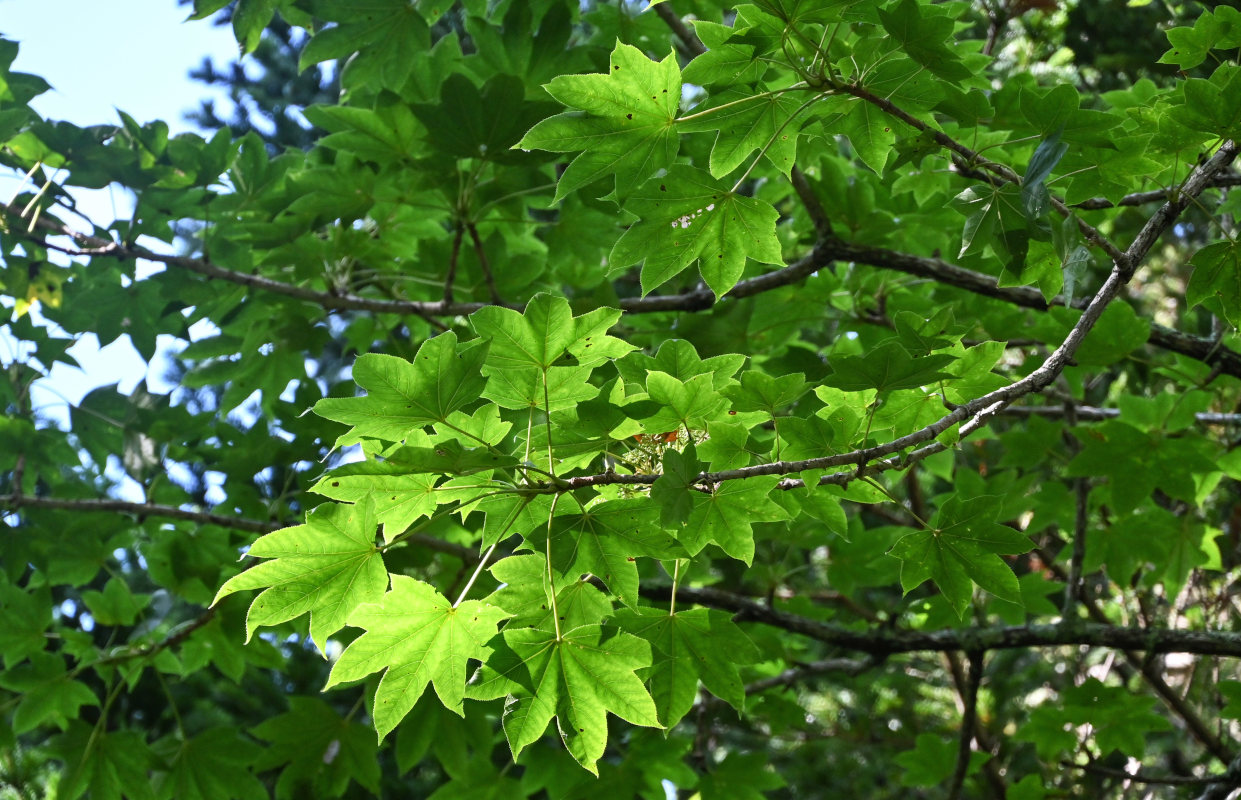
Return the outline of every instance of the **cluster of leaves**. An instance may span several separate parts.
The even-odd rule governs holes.
[[[1241,394],[1241,256],[1234,227],[1241,109],[1241,12],[1177,5],[1159,67],[1146,60],[1092,92],[1093,74],[1028,69],[1029,29],[1065,36],[1086,23],[1052,3],[897,0],[685,0],[676,3],[239,0],[227,13],[244,51],[301,43],[299,69],[335,62],[341,100],[308,106],[292,147],[251,133],[171,136],[162,122],[83,127],[41,119],[28,105],[47,83],[11,70],[17,45],[0,39],[0,161],[26,181],[0,217],[0,290],[14,308],[1,334],[16,347],[0,386],[0,709],[0,780],[19,796],[176,798],[392,794],[467,797],[660,796],[899,796],[941,785],[949,797],[1118,796],[1135,776],[1227,791],[1235,777],[1238,642],[1229,588],[1238,566]],[[74,359],[64,332],[127,339],[148,362],[179,339],[166,390],[96,388],[61,415],[32,406],[44,375]],[[117,185],[136,193],[133,217],[75,228],[71,190]],[[175,255],[177,231],[195,230],[192,255]],[[197,18],[220,12],[225,0],[197,0]]]

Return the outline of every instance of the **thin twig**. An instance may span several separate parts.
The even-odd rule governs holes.
[[[181,520],[255,533],[265,533],[298,524],[296,521],[263,521],[165,505],[137,503],[113,499],[65,499],[12,494],[0,496],[0,508],[16,511],[26,508],[72,511],[76,513],[118,513],[135,515],[140,519],[151,517]],[[454,557],[471,564],[477,563],[480,557],[474,549],[422,534],[413,534],[403,540]]]
[[[849,84],[838,87],[841,91],[873,105],[917,130],[928,134],[939,144],[957,155],[969,165],[982,168],[1005,182],[1020,185],[1022,180],[1011,168],[988,159],[944,133],[910,114],[886,98],[879,97],[860,85]],[[1051,206],[1065,218],[1073,218],[1085,239],[1106,252],[1115,264],[1125,263],[1125,253],[1093,226],[1073,214],[1063,201],[1053,195],[1050,199]]]
[[[671,3],[665,2],[653,7],[656,13],[684,44],[691,56],[698,56],[708,51],[700,39],[671,7]]]
[[[1062,766],[1105,777],[1109,777],[1132,782],[1154,785],[1189,786],[1203,786],[1226,779],[1226,776],[1196,777],[1167,775],[1161,776],[1146,774],[1141,772],[1131,773],[1118,769],[1111,768],[1092,762],[1080,764],[1065,760],[1061,762]]]
[[[1072,548],[1062,607],[1062,616],[1066,621],[1073,618],[1075,607],[1081,595],[1082,572],[1085,554],[1089,506],[1090,483],[1088,477],[1077,477],[1072,482],[1075,498],[1075,515]],[[1066,412],[1065,421],[1068,427],[1075,427],[1078,421],[1077,408],[1072,402],[1067,402],[1064,406]],[[1081,450],[1080,442],[1066,429],[1063,435],[1071,456],[1076,456]]]
[[[791,183],[802,204],[806,209],[816,233],[821,240],[832,236],[832,229],[829,217],[806,177],[799,167],[793,166],[790,175]]]
[[[1046,302],[1039,291],[1030,287],[998,287],[994,277],[935,259],[831,239],[819,242],[808,254],[785,267],[740,281],[721,301],[705,286],[679,294],[621,298],[616,304],[629,315],[673,311],[700,312],[711,309],[719,302],[731,302],[797,283],[838,260],[853,261],[929,278],[979,294],[1037,310],[1063,304],[1058,298]],[[54,235],[69,237],[83,246],[70,249],[34,236],[39,245],[71,255],[109,257],[123,260],[141,259],[190,270],[202,275],[313,303],[328,311],[351,310],[419,316],[434,326],[445,327],[433,318],[465,316],[493,303],[469,302],[417,301],[363,297],[355,294],[325,292],[225,268],[206,260],[158,253],[139,246],[124,245],[73,231],[62,223],[42,217],[38,226]],[[1241,355],[1209,338],[1199,337],[1152,323],[1148,344],[1218,365],[1223,373],[1241,377]],[[521,309],[521,304],[500,303],[503,307]],[[1075,308],[1084,308],[1084,297],[1071,305]],[[13,210],[0,205],[0,213]]]
[[[496,305],[503,305],[504,302],[499,293],[495,281],[494,276],[489,263],[482,240],[476,227],[473,222],[468,222],[467,226],[483,276],[489,291],[491,302]]]
[[[457,271],[461,245],[464,233],[463,227],[459,221],[455,227],[450,254],[449,263],[444,285],[443,302],[445,306],[451,306],[454,301],[454,284]]]
[[[968,771],[977,719],[977,701],[984,665],[984,653],[980,651],[968,651],[969,672],[966,685],[961,693],[963,708],[957,759],[951,782],[948,796],[949,800],[958,800]]]

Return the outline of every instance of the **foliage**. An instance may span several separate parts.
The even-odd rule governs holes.
[[[244,50],[286,67],[296,43],[311,104],[305,128],[172,136],[161,121],[87,127],[41,119],[28,105],[48,84],[11,70],[17,44],[0,40],[0,162],[26,179],[0,217],[0,289],[12,311],[0,404],[1,791],[15,797],[665,797],[1119,797],[1135,781],[1171,795],[1222,796],[1241,783],[1235,740],[1241,638],[1231,612],[1241,521],[1241,359],[1236,140],[1241,131],[1241,15],[1227,5],[1129,3],[1168,29],[1157,53],[1095,36],[1080,68],[1030,31],[1066,45],[1093,21],[1090,3],[873,0],[630,3],[239,0],[228,17]],[[124,337],[153,365],[144,389],[97,388],[63,412],[32,406],[32,391],[88,332],[104,343]],[[114,184],[136,193],[133,218],[81,223],[71,191]],[[320,93],[329,73],[340,80],[339,103]],[[224,0],[196,0],[198,18],[220,11]]]

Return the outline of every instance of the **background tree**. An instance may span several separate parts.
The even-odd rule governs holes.
[[[161,123],[84,128],[40,119],[26,106],[47,84],[9,70],[16,45],[0,42],[0,160],[30,178],[2,215],[0,277],[22,356],[7,363],[0,434],[0,628],[3,790],[20,797],[503,796],[622,796],[1105,797],[1139,786],[1156,796],[1223,796],[1241,784],[1234,740],[1241,639],[1231,616],[1238,530],[1241,266],[1233,226],[1241,15],[1228,5],[1152,4],[1131,13],[1166,31],[1160,66],[1129,36],[1123,53],[1076,48],[1090,9],[1042,3],[798,2],[629,4],[248,1],[231,9],[238,41],[271,68],[230,78],[269,113],[290,46],[303,41],[294,103],[316,102],[281,126],[170,138]],[[68,341],[31,321],[31,305],[66,332],[128,337],[149,360],[162,334],[185,342],[173,393],[92,391],[61,429],[30,408],[29,384],[66,356]],[[137,193],[133,218],[82,224],[64,187],[115,184]],[[339,98],[314,67],[339,63]]]

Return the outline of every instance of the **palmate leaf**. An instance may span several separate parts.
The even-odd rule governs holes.
[[[341,797],[352,780],[368,789],[372,795],[379,795],[380,769],[376,738],[370,728],[344,717],[319,697],[294,696],[289,699],[289,711],[266,720],[251,731],[254,735],[269,745],[258,754],[254,767],[259,772],[283,766],[275,792],[277,800],[310,797]]]
[[[489,374],[506,370],[526,370],[531,367],[542,369],[550,368],[567,354],[572,355],[580,366],[593,366],[609,359],[621,357],[638,348],[606,333],[620,319],[621,311],[617,309],[599,308],[578,317],[573,316],[568,301],[563,298],[541,293],[532,298],[523,312],[497,306],[486,307],[474,313],[470,318],[475,330],[490,344],[483,370]]]
[[[902,560],[901,581],[904,591],[908,592],[928,579],[932,579],[961,618],[970,602],[973,583],[1002,599],[1018,604],[1022,603],[1020,588],[1015,573],[997,554],[1021,554],[1033,549],[1032,540],[1018,531],[995,521],[1002,504],[1000,498],[993,496],[965,498],[957,494],[945,502],[932,522],[930,529],[905,535],[894,544],[888,554]]]
[[[1234,326],[1241,325],[1241,246],[1234,240],[1214,243],[1200,249],[1191,260],[1194,270],[1186,292],[1186,301],[1192,305],[1198,305],[1213,298],[1218,298],[1217,308]]]
[[[713,376],[709,374],[701,374],[683,381],[659,371],[648,372],[646,383],[650,399],[660,406],[653,415],[638,418],[647,431],[654,434],[685,429],[703,430],[709,421],[720,420],[728,407],[728,401],[712,388]]]
[[[412,47],[421,52],[429,47],[429,27],[415,6],[403,0],[320,0],[315,5],[316,17],[340,23],[317,30],[301,52],[298,65],[299,71],[319,62],[338,59],[344,64],[347,58],[353,81],[398,89],[410,75],[415,62],[404,48]]]
[[[671,729],[693,706],[700,680],[707,690],[740,711],[744,709],[746,693],[737,666],[757,661],[760,654],[754,644],[731,619],[729,614],[715,609],[695,608],[670,614],[650,607],[620,610],[613,619],[625,630],[641,637],[652,644],[654,663],[647,675],[647,683],[658,710],[660,722]]]
[[[359,679],[377,671],[386,670],[375,693],[373,718],[381,741],[407,715],[430,682],[444,706],[464,717],[463,698],[467,677],[466,666],[469,659],[485,660],[491,651],[484,644],[496,635],[497,625],[510,614],[499,608],[476,600],[466,601],[455,607],[429,584],[405,576],[393,575],[392,588],[379,603],[361,606],[349,617],[349,624],[368,631],[349,645],[333,667],[325,688]]]
[[[571,192],[603,178],[615,175],[615,196],[626,197],[638,184],[670,165],[680,149],[675,123],[681,96],[681,76],[675,52],[655,63],[635,47],[618,42],[611,56],[608,74],[568,75],[555,77],[545,88],[556,100],[577,111],[560,114],[536,124],[515,147],[560,152],[584,151],[571,162],[557,184],[555,199],[557,203]]]
[[[413,431],[432,423],[445,421],[452,413],[476,401],[485,384],[480,369],[486,354],[486,345],[476,341],[458,345],[456,334],[449,331],[426,341],[419,349],[412,362],[393,356],[367,353],[359,357],[353,366],[353,379],[368,393],[366,397],[321,399],[315,404],[314,411],[321,416],[352,426],[352,430],[338,444],[355,441],[361,436],[400,442]]]
[[[57,785],[56,797],[71,800],[85,795],[92,798],[156,800],[148,775],[151,759],[150,751],[142,736],[134,731],[107,732],[79,720],[74,720],[64,733],[52,740],[49,749],[67,765]]]
[[[759,522],[774,522],[789,519],[789,512],[770,499],[769,495],[779,481],[779,476],[761,476],[722,483],[706,494],[688,489],[693,506],[688,521],[677,537],[691,554],[698,554],[707,544],[715,543],[728,555],[749,564],[753,561],[754,551],[753,524]]]
[[[598,576],[622,603],[631,606],[637,602],[639,584],[636,557],[668,559],[687,555],[674,538],[659,526],[659,508],[647,498],[630,498],[599,503],[577,513],[555,517],[552,531],[552,565],[557,571],[571,576],[588,573]]]
[[[13,731],[20,734],[34,729],[41,725],[53,724],[62,728],[79,715],[81,707],[86,705],[97,706],[99,701],[94,692],[85,684],[75,679],[66,668],[63,655],[37,652],[28,660],[0,674],[0,687],[17,693],[18,704],[10,720]]]
[[[847,356],[830,358],[829,362],[834,371],[823,383],[828,386],[852,392],[874,389],[879,392],[885,392],[903,389],[915,389],[939,380],[950,379],[954,376],[939,369],[955,360],[956,356],[943,353],[914,358],[898,343],[890,340],[863,356]]]
[[[514,758],[542,736],[554,716],[564,744],[579,764],[594,773],[607,743],[607,713],[611,713],[635,725],[661,727],[654,702],[634,670],[651,665],[651,648],[644,640],[622,632],[606,638],[604,629],[597,625],[586,625],[564,632],[558,640],[555,632],[540,628],[522,628],[504,631],[503,642],[481,670],[478,683],[467,688],[467,697],[490,699],[510,694],[504,713],[503,725]]]
[[[228,580],[219,590],[212,605],[235,592],[262,588],[266,589],[252,603],[247,614],[247,640],[252,637],[256,628],[277,624],[310,613],[310,638],[323,651],[328,636],[342,628],[350,614],[361,604],[379,600],[388,584],[388,574],[375,542],[377,519],[374,505],[368,501],[355,505],[324,504],[308,513],[304,524],[282,529],[260,537],[247,552],[247,556],[270,559]]]
[[[641,279],[643,293],[647,294],[675,277],[697,260],[703,279],[718,297],[727,293],[741,277],[747,258],[766,264],[783,265],[784,261],[774,227],[779,215],[773,207],[764,201],[735,193],[703,171],[687,165],[675,165],[665,175],[645,183],[625,205],[640,217],[618,240],[609,259],[616,270],[642,262]]]
[[[439,476],[432,474],[412,474],[407,466],[389,461],[366,461],[340,467],[318,481],[310,490],[329,498],[346,503],[371,502],[375,509],[378,522],[383,525],[384,541],[389,542],[417,519],[433,514],[438,503],[435,488]]]
[[[797,128],[792,120],[803,104],[792,92],[755,97],[750,91],[737,90],[722,93],[712,101],[709,108],[696,107],[692,118],[677,124],[682,132],[716,131],[717,135],[709,160],[709,173],[717,179],[729,174],[748,161],[757,150],[787,176],[796,160]]]
[[[170,737],[156,747],[157,753],[163,755],[168,767],[168,774],[157,778],[157,793],[161,800],[223,800],[227,798],[239,798],[243,800],[261,800],[270,797],[262,784],[248,769],[257,754],[252,741],[247,741],[238,729],[217,727],[205,731],[189,739],[174,740]]]
[[[591,371],[588,367],[555,366],[544,371],[534,367],[504,370],[491,375],[481,396],[506,409],[523,410],[537,409],[548,413],[570,409],[593,398],[599,393],[599,388],[589,383]]]

